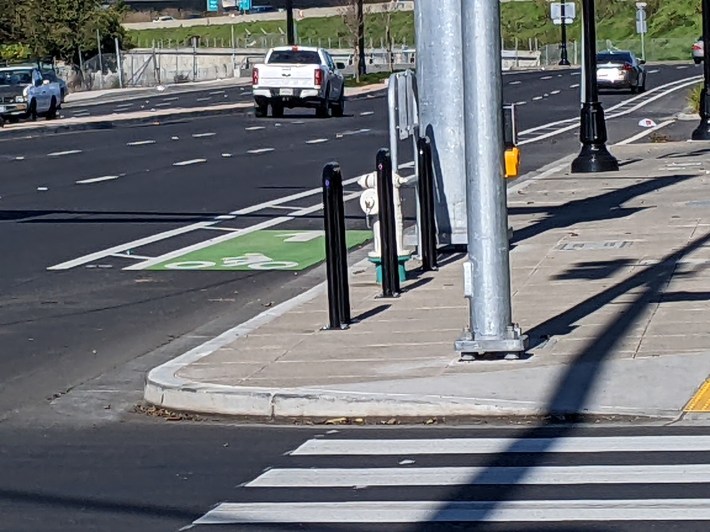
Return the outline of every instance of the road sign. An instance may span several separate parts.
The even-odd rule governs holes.
[[[573,2],[564,2],[565,11],[564,15],[565,19],[565,25],[571,25],[576,17],[576,4]],[[551,3],[551,17],[554,24],[558,25],[562,25],[562,3]]]
[[[207,0],[207,11],[210,12],[217,12],[219,9],[219,0]]]
[[[238,5],[239,10],[244,11],[248,11],[252,9],[252,0],[239,0],[239,7]]]
[[[183,271],[187,270],[218,271],[300,271],[324,261],[325,257],[325,243],[324,232],[319,230],[262,230],[251,233],[173,258],[163,263],[153,266],[151,270],[164,270]],[[347,231],[346,237],[348,248],[361,245],[371,239],[371,231]]]
[[[636,24],[636,32],[639,34],[646,34],[647,32],[647,23],[644,19],[643,21],[637,21]]]

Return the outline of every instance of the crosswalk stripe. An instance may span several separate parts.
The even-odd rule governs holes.
[[[518,439],[514,438],[461,438],[437,439],[311,439],[290,453],[292,455],[398,455],[439,454],[487,454],[510,453],[568,453],[686,451],[691,452],[710,451],[710,436],[624,436],[620,437],[587,437]]]
[[[435,522],[546,522],[579,521],[679,521],[710,519],[710,499],[641,499],[637,500],[561,500],[482,502],[457,501],[355,502],[321,503],[222,503],[192,524],[197,525],[254,523],[428,523]]]
[[[245,485],[248,487],[354,487],[468,485],[549,484],[650,483],[710,483],[710,464],[682,464],[678,465],[654,465],[548,466],[536,468],[524,467],[464,467],[388,468],[293,468],[271,469]]]

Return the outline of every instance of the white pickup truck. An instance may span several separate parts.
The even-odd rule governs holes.
[[[331,56],[325,49],[312,47],[286,46],[269,49],[263,64],[254,65],[252,76],[253,95],[256,108],[256,116],[262,117],[266,116],[270,105],[273,117],[283,117],[284,108],[306,107],[316,109],[316,115],[321,118],[328,118],[332,109],[333,116],[343,116],[345,100],[344,91],[344,77],[341,71],[346,67],[341,63],[335,63]]]

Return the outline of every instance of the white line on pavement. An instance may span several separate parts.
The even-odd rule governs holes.
[[[683,69],[687,69],[689,67],[686,65],[680,65],[675,68],[679,70]]]
[[[68,151],[62,151],[49,153],[47,157],[56,157],[82,153],[82,150],[66,150]]]
[[[129,142],[128,141],[127,146],[136,146],[151,145],[156,143],[156,141],[154,140],[144,140],[142,141],[137,141]]]
[[[179,99],[180,98],[176,96],[174,97],[168,97],[162,98],[162,101],[167,102],[171,101],[175,101]]]
[[[520,101],[515,103],[516,106],[526,105],[529,102],[525,101]]]
[[[652,69],[654,70],[649,70],[648,73],[650,74],[657,73],[661,70],[657,69]]]
[[[119,108],[126,108],[131,107],[135,105],[134,103],[121,103],[123,104],[118,104],[114,107]]]
[[[252,154],[261,154],[271,152],[275,150],[275,148],[262,148],[258,149],[248,150],[247,153]]]
[[[191,245],[165,254],[159,257],[130,266],[125,268],[125,270],[141,270],[146,269],[166,261],[180,257],[186,254],[206,248],[210,246],[231,240],[238,237],[285,223],[295,218],[307,215],[322,209],[322,202],[312,206],[303,208],[288,215],[275,218],[244,228],[237,232],[224,235]],[[361,191],[343,196],[343,201],[347,202],[360,196]]]
[[[579,76],[581,75],[580,72],[573,72],[569,75],[574,76]]]
[[[519,80],[514,80],[516,81],[511,81],[510,80],[509,85],[517,85],[523,83]]]
[[[375,455],[417,455],[434,454],[439,455],[521,453],[569,453],[648,452],[710,452],[710,435],[670,435],[668,436],[629,436],[538,438],[465,438],[421,439],[310,439],[288,454],[293,455],[323,456],[352,455],[364,456]]]
[[[369,116],[375,114],[373,113],[375,112],[371,111],[360,112],[360,116]]]
[[[207,133],[202,133],[192,134],[192,137],[195,138],[202,138],[211,137],[216,135],[216,133],[212,132],[205,132]]]
[[[164,103],[159,103],[155,104],[155,107],[166,107],[172,105],[170,102],[162,102]]]
[[[710,499],[688,498],[676,499],[600,500],[563,500],[471,501],[358,501],[336,502],[221,503],[195,522],[194,525],[211,525],[274,523],[418,523],[422,524],[436,522],[512,522],[625,521],[674,521],[693,520],[702,521],[710,519]]]
[[[580,84],[574,84],[570,85],[570,88],[579,88],[580,86]]]
[[[556,95],[561,93],[561,91],[559,90],[554,90],[549,94]]]
[[[306,144],[318,144],[328,142],[328,139],[326,138],[317,138],[319,139],[314,139],[306,141]]]
[[[220,223],[221,220],[233,219],[238,216],[242,216],[308,197],[322,194],[322,188],[318,187],[237,210],[233,211],[228,214],[219,215],[209,221],[199,222],[132,241],[89,254],[49,267],[50,271],[66,270],[94,262],[109,256],[165,240]],[[355,183],[363,176],[358,176],[344,181],[342,185],[347,186]],[[414,167],[414,163],[410,162],[400,165],[401,169]]]
[[[207,93],[210,95],[217,95],[225,93],[225,91],[223,90],[217,90],[219,91],[214,91]]]
[[[552,79],[552,76],[551,76],[547,75],[549,76],[544,76],[539,79],[543,80],[547,80]]]
[[[541,96],[536,96],[531,99],[534,101],[538,101],[543,99],[543,97]]]
[[[116,253],[112,255],[110,255],[110,256],[118,258],[123,258],[139,260],[148,260],[152,258],[153,257],[144,256],[140,255],[136,255],[129,253]]]
[[[197,98],[196,101],[200,102],[204,101],[208,101],[212,99],[212,97],[204,97],[200,98]]]
[[[265,129],[265,126],[251,126],[245,128],[245,131],[252,131],[261,130]]]
[[[660,129],[669,125],[675,122],[675,120],[667,120],[649,129],[643,131],[633,136],[623,140],[617,143],[616,145],[623,145],[632,143],[645,137]]]
[[[101,177],[91,178],[77,181],[74,183],[79,184],[90,184],[95,183],[112,180],[118,179],[119,176],[103,176]]]
[[[178,166],[178,167],[191,165],[195,164],[204,163],[208,160],[204,159],[192,159],[190,160],[189,160],[173,163],[173,166]]]
[[[704,484],[710,480],[710,464],[696,463],[692,464],[685,463],[669,465],[597,465],[549,466],[534,468],[526,467],[494,467],[482,466],[470,467],[354,468],[293,468],[271,469],[244,485],[248,487],[271,488],[300,487],[317,488],[336,487],[351,488],[357,486],[379,487],[392,486],[517,485],[564,485],[626,483],[633,484],[671,484],[675,483]]]

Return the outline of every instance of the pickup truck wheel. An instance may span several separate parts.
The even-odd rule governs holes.
[[[316,110],[316,116],[319,118],[330,118],[330,111],[328,102],[327,98],[320,102],[320,103]]]
[[[255,116],[260,118],[262,117],[266,117],[268,112],[268,105],[257,105],[255,108]]]
[[[51,103],[50,107],[45,116],[46,120],[53,120],[57,118],[57,102],[55,97],[52,97]]]
[[[278,104],[272,104],[272,117],[275,118],[282,118],[284,115],[284,108],[282,105]]]
[[[345,103],[344,96],[342,93],[339,99],[332,107],[332,112],[333,116],[338,117],[343,117],[344,113],[344,107]]]

